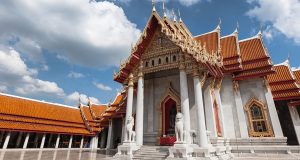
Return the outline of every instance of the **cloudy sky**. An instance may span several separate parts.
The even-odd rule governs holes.
[[[113,99],[121,86],[112,80],[113,71],[118,70],[118,66],[121,60],[126,58],[129,54],[131,44],[137,40],[151,13],[151,0],[116,0],[104,1],[82,0],[2,0],[0,4],[0,91],[6,93],[48,101],[74,105],[78,103],[79,96],[85,103],[88,97],[96,103],[106,103]],[[222,35],[231,34],[239,23],[239,39],[247,38],[255,35],[262,28],[264,41],[274,63],[284,62],[289,54],[291,65],[296,68],[300,66],[300,0],[273,0],[165,0],[168,13],[172,10],[180,10],[183,21],[194,35],[201,34],[213,30],[221,20],[221,27]],[[161,15],[162,0],[156,0],[156,8]]]

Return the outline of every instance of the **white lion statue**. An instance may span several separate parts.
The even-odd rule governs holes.
[[[176,115],[175,129],[176,139],[177,142],[184,142],[184,136],[183,117],[182,113],[178,112]]]
[[[131,116],[129,116],[127,121],[126,128],[126,134],[127,134],[125,138],[126,138],[125,141],[132,142],[136,141],[135,140],[135,131],[133,131],[134,122],[134,118]]]

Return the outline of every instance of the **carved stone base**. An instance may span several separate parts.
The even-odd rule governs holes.
[[[170,147],[169,150],[169,155],[167,159],[184,159],[189,160],[187,159],[192,159],[193,148],[187,144],[183,142],[175,142],[174,146]]]
[[[132,159],[133,157],[133,152],[139,149],[140,147],[135,144],[137,143],[133,142],[123,142],[123,144],[119,146],[118,147],[118,151],[114,157],[114,158],[125,159]]]

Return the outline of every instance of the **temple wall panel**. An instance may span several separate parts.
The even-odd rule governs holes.
[[[224,120],[226,123],[226,132],[227,138],[236,138],[240,131],[239,132],[239,127],[237,115],[236,106],[234,99],[234,93],[231,76],[225,76],[222,82],[221,91],[220,89],[221,100],[223,107]]]

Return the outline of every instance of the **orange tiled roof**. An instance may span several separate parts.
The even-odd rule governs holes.
[[[219,48],[219,30],[215,29],[214,31],[207,33],[194,37],[194,39],[200,43],[202,44],[200,45],[205,45],[206,47],[207,52],[211,54],[213,54],[217,52]]]
[[[90,107],[92,111],[95,115],[97,119],[98,118],[101,117],[101,114],[104,113],[107,108],[107,105],[101,104],[99,105],[93,104],[92,103]]]
[[[223,37],[220,39],[221,47],[221,54],[223,58],[224,72],[234,72],[238,71],[242,69],[240,57],[239,48],[237,37],[237,32],[235,32],[229,36]]]
[[[4,94],[0,94],[0,108],[1,120],[0,129],[4,129],[24,131],[48,132],[57,133],[81,134],[92,135],[85,126],[82,118],[79,109],[57,104],[43,102],[9,95]]]
[[[254,37],[245,40],[239,41],[240,53],[243,68],[242,72],[234,74],[234,78],[235,80],[239,80],[251,77],[261,77],[274,73],[274,71],[272,67],[273,66],[270,58],[264,47],[261,36],[260,32],[259,34]]]
[[[274,67],[276,73],[272,74],[267,76],[267,80],[270,86],[273,96],[274,100],[285,100],[300,99],[300,87],[295,78],[295,76],[293,72],[292,72],[288,63],[288,61],[284,62],[275,66]]]
[[[295,76],[297,82],[300,86],[300,70],[294,70],[293,72]]]

